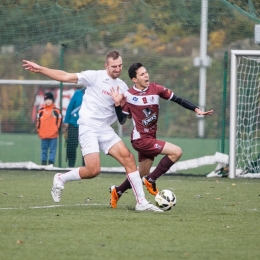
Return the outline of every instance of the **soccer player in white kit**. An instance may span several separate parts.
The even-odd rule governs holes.
[[[70,73],[60,70],[56,70],[41,66],[35,63],[23,59],[23,67],[32,72],[40,73],[53,79],[62,82],[78,83],[87,86],[83,99],[81,108],[79,112],[79,140],[85,163],[85,167],[80,167],[63,174],[59,173],[55,174],[53,180],[53,186],[51,191],[52,197],[55,202],[59,202],[64,188],[64,184],[69,181],[76,181],[82,179],[90,179],[96,177],[100,172],[101,165],[100,162],[100,149],[105,153],[113,157],[125,167],[128,179],[131,184],[137,203],[134,210],[141,211],[149,211],[164,212],[146,200],[139,172],[133,155],[125,145],[118,135],[116,134],[111,126],[117,119],[115,111],[113,98],[111,97],[110,90],[113,87],[119,87],[120,92],[124,93],[128,88],[124,81],[119,79],[122,69],[122,59],[118,51],[111,51],[106,55],[105,70],[89,70],[78,73]]]

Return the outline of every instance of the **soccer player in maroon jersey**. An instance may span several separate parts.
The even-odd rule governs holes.
[[[213,109],[205,112],[200,110],[199,108],[188,101],[177,96],[169,89],[156,83],[149,83],[149,73],[141,63],[135,63],[130,66],[128,72],[129,76],[135,85],[123,94],[120,94],[118,89],[111,88],[111,95],[114,100],[116,113],[120,124],[125,124],[127,117],[132,118],[133,124],[133,129],[131,135],[131,142],[133,147],[138,153],[139,170],[143,183],[151,194],[155,196],[158,192],[156,185],[156,180],[170,169],[173,164],[179,160],[182,155],[182,151],[181,148],[171,143],[156,139],[157,124],[159,112],[159,98],[170,100],[177,103],[185,108],[195,112],[199,115],[209,115],[213,113]],[[119,198],[126,190],[131,188],[131,185],[127,179],[119,186],[112,185],[110,189],[111,195],[110,205],[114,208],[116,208]],[[160,154],[165,155],[160,161],[154,171],[150,173],[150,167],[151,169],[155,157]],[[124,103],[125,104],[121,107],[120,103]]]

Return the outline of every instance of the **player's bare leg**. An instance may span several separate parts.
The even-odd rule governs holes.
[[[137,203],[135,209],[139,211],[143,211],[144,210],[162,212],[161,210],[150,203],[146,200],[139,172],[136,165],[134,156],[133,155],[125,145],[122,141],[120,141],[114,145],[109,151],[109,154],[118,160],[125,168],[127,174],[127,178],[129,182],[131,185],[133,191],[136,198]],[[116,208],[119,197],[115,203],[111,203],[112,208]],[[111,200],[114,198],[111,195]],[[115,188],[113,190],[117,188],[115,186]]]
[[[139,168],[140,176],[141,178],[148,175],[150,172],[151,166],[152,168],[153,160],[146,158],[148,159],[142,160],[144,161],[139,162]]]
[[[120,164],[124,166],[128,177],[131,173],[131,177],[136,175],[136,171],[139,175],[135,161],[135,159],[133,155],[125,145],[122,141],[117,142],[114,146],[110,148],[109,153],[112,156],[119,161]],[[113,208],[116,208],[117,204],[117,202],[119,199],[121,195],[121,193],[117,193],[115,185],[110,188],[111,190],[111,199],[110,203]],[[146,203],[144,192],[142,194],[142,190],[138,189],[139,190],[134,190],[134,193],[136,197],[137,202],[139,201],[137,200],[143,201]],[[130,182],[128,178],[125,182],[130,189],[132,187]],[[141,183],[141,180],[139,176],[140,181]],[[138,184],[137,182],[137,186],[138,188]]]
[[[76,168],[70,171],[63,174],[59,173],[55,174],[53,179],[53,183],[52,192],[51,190],[52,197],[55,202],[59,202],[61,198],[65,183],[71,181],[75,181],[83,179],[90,179],[96,177],[100,172],[100,154],[98,153],[92,153],[84,156],[84,158],[85,166],[83,167]]]
[[[97,176],[100,172],[101,167],[100,160],[100,153],[94,152],[96,153],[91,153],[84,156],[85,167],[80,167],[79,174],[82,180],[83,179],[91,179]]]
[[[166,142],[161,153],[161,154],[168,155],[168,157],[169,157],[171,161],[175,163],[176,162],[181,158],[182,154],[182,149],[178,146],[168,142]]]
[[[155,196],[159,191],[156,186],[156,183],[154,182],[149,182],[146,176],[150,174],[150,170],[152,166],[153,162],[154,161],[148,158],[140,162],[139,163],[139,170],[141,178],[143,183],[146,187],[149,192],[150,193]]]
[[[153,162],[154,161],[150,159],[146,159],[141,162],[139,162],[139,173],[141,178],[148,175],[152,166]],[[118,195],[114,195],[120,197],[125,191],[132,188],[130,183],[128,179],[126,177],[126,179],[121,185],[117,186],[113,185],[110,189],[111,189],[110,191],[111,193],[111,190],[116,190],[117,194]]]
[[[159,191],[156,186],[156,181],[159,177],[167,172],[172,166],[175,162],[179,160],[182,154],[182,152],[181,148],[173,144],[166,142],[161,153],[166,155],[161,159],[159,163],[153,172],[142,178],[143,182],[147,188],[150,193],[155,196]]]

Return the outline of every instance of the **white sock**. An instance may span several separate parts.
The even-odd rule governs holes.
[[[127,177],[132,187],[132,189],[135,195],[137,203],[140,204],[147,204],[148,202],[145,197],[145,193],[144,193],[142,181],[140,177],[139,171],[137,171],[127,174]]]
[[[64,183],[70,181],[82,180],[81,179],[79,173],[79,169],[81,168],[77,168],[75,169],[74,169],[66,173],[62,174],[59,175],[59,177]]]

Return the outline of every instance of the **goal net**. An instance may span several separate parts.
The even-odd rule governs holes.
[[[229,53],[231,49],[260,49],[260,46],[253,41],[254,34],[253,29],[256,23],[260,23],[260,2],[256,0],[249,1],[239,0],[222,0],[208,1],[207,19],[201,19],[203,1],[178,0],[30,0],[0,0],[0,26],[1,30],[0,45],[0,111],[0,163],[9,163],[32,162],[41,166],[40,146],[41,144],[35,128],[36,111],[43,100],[43,92],[50,91],[54,94],[55,104],[61,108],[64,115],[73,93],[81,87],[64,85],[61,99],[60,83],[45,82],[43,86],[39,81],[48,79],[42,75],[26,71],[22,66],[22,60],[30,60],[47,67],[72,72],[104,69],[105,54],[114,49],[118,50],[123,58],[123,70],[120,77],[131,87],[133,82],[129,79],[127,71],[133,62],[142,62],[149,73],[151,82],[156,82],[170,89],[177,95],[199,106],[205,103],[201,108],[206,110],[213,109],[214,113],[210,116],[205,117],[204,138],[198,137],[198,123],[202,118],[176,104],[161,100],[157,137],[180,146],[183,150],[183,157],[173,170],[183,171],[186,166],[179,164],[186,160],[191,174],[195,173],[195,167],[212,163],[225,162],[226,158],[220,160],[216,152],[220,150],[220,137],[228,144],[229,123],[222,112],[223,96],[223,60],[225,53]],[[68,167],[64,134],[60,138],[54,166]],[[121,130],[124,141],[131,150],[130,135],[133,124],[129,119]],[[102,167],[120,167],[120,163],[105,155],[101,160]],[[80,148],[78,146],[75,166],[82,165]],[[207,24],[207,37],[202,42],[200,30]],[[207,50],[207,59],[213,62],[206,64],[201,56],[202,49]],[[200,91],[200,82],[206,82],[205,91]],[[205,102],[200,102],[201,94],[206,96]],[[223,154],[228,154],[229,145],[226,145]],[[211,171],[213,167],[200,172],[203,174]],[[119,127],[116,122],[113,126],[118,133]],[[208,70],[202,77],[199,72]]]
[[[42,164],[40,150],[40,142],[35,128],[37,111],[44,103],[44,93],[51,92],[54,97],[54,104],[61,109],[64,123],[68,113],[74,116],[75,112],[75,107],[69,108],[70,104],[73,103],[73,97],[77,91],[82,90],[83,86],[77,84],[65,83],[60,86],[61,83],[53,80],[0,80],[0,92],[3,100],[15,100],[11,104],[7,102],[3,102],[2,119],[0,126],[0,144],[1,150],[0,169],[20,169],[37,170],[64,171],[77,166],[83,165],[81,153],[79,147],[73,148],[73,144],[77,143],[78,135],[77,133],[70,138],[71,145],[68,140],[65,129],[61,129],[55,164],[51,166],[47,160],[46,165]],[[191,156],[175,164],[167,173],[172,173],[181,172],[207,166],[211,166],[215,164],[224,165],[228,165],[228,155],[216,152],[217,142],[199,139],[196,143],[204,143],[208,146],[214,145],[211,150],[210,155],[201,154],[202,156],[195,158]],[[116,121],[112,126],[117,133],[122,137],[124,141],[132,152],[137,156],[130,143],[130,134],[132,127],[132,123],[129,119],[126,124],[122,127]],[[125,169],[121,166],[110,160],[109,156],[105,156],[101,152],[102,167],[101,172],[117,172],[124,173]],[[190,147],[190,142],[194,142],[194,138],[186,138],[187,146]],[[166,113],[165,104],[162,103],[161,109],[162,113]],[[70,164],[70,158],[74,159],[74,164]],[[13,119],[15,113],[18,120]],[[160,138],[166,139],[161,133]],[[168,142],[170,137],[166,138]],[[157,162],[160,159],[156,158]]]
[[[233,179],[236,175],[241,177],[247,175],[247,176],[258,177],[260,176],[260,109],[259,105],[260,99],[260,51],[255,51],[231,50],[231,82],[230,105],[230,154],[229,177]]]

